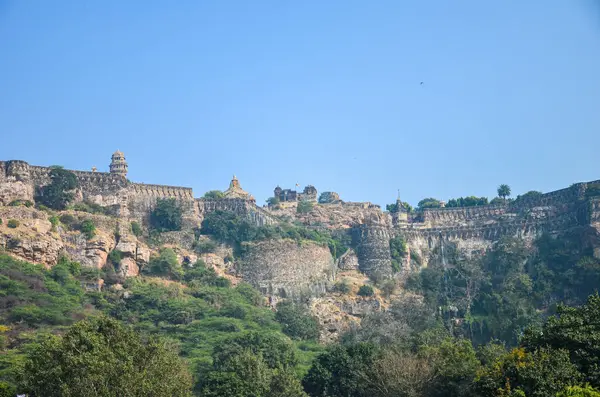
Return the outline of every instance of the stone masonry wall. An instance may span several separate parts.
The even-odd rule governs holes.
[[[356,248],[360,270],[369,276],[390,277],[392,273],[391,257],[389,244],[391,231],[388,227],[376,225],[360,225],[353,229],[353,242]]]
[[[264,294],[287,298],[297,299],[308,296],[318,296],[325,293],[328,286],[334,279],[336,272],[336,266],[328,248],[312,242],[299,243],[292,240],[269,240],[243,244],[243,253],[241,263],[238,267],[238,271],[243,279],[255,286]]]

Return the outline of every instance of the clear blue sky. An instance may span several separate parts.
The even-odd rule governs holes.
[[[12,1],[0,0],[0,159],[22,159],[37,165],[59,164],[69,168],[106,170],[113,150],[124,150],[130,165],[130,179],[141,182],[190,186],[198,197],[208,190],[226,188],[233,172],[262,205],[275,186],[315,185],[319,191],[335,190],[347,201],[393,202],[399,188],[403,199],[414,204],[427,195],[444,199],[466,195],[494,195],[497,184],[508,183],[516,194],[531,190],[551,191],[578,181],[600,179],[600,8],[595,0],[416,1],[283,0],[229,1]]]

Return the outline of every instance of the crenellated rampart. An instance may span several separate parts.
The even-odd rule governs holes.
[[[194,199],[193,194],[193,190],[190,188],[170,186],[163,185],[159,185],[136,183],[131,183],[130,188],[133,194],[140,195],[152,196],[158,198]]]

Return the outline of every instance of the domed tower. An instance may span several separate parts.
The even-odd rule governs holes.
[[[110,169],[110,173],[120,175],[126,178],[128,170],[128,166],[124,155],[121,151],[117,150],[112,156],[111,160]]]

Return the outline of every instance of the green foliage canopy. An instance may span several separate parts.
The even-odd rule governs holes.
[[[174,350],[164,341],[154,337],[144,342],[137,334],[117,321],[106,317],[101,317],[80,322],[72,326],[63,337],[51,337],[34,347],[27,359],[24,369],[23,389],[35,396],[61,397],[66,396],[100,397],[143,396],[191,396],[192,378],[186,365],[179,358]]]
[[[164,199],[158,198],[156,206],[150,215],[150,225],[156,230],[160,232],[181,230],[183,210],[177,201],[173,198]]]
[[[75,174],[74,173],[59,167],[52,167],[49,173],[51,183],[39,189],[36,201],[50,208],[57,210],[64,210],[67,206],[74,198],[74,194],[73,190],[80,186]]]

